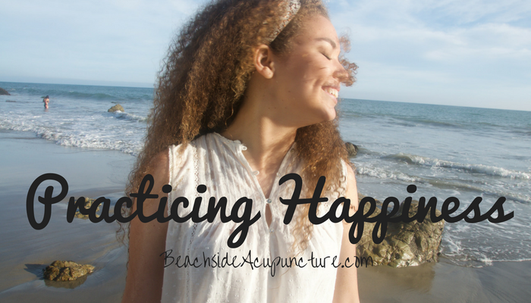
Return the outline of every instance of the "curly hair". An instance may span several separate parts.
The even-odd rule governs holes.
[[[154,100],[154,104],[150,117],[144,146],[129,177],[128,194],[137,187],[149,168],[149,163],[154,156],[171,146],[180,144],[184,147],[195,138],[211,132],[221,132],[229,126],[237,114],[242,103],[247,84],[254,71],[253,58],[253,49],[262,44],[270,45],[272,51],[281,55],[289,53],[292,39],[303,25],[303,20],[310,15],[319,14],[328,18],[327,10],[320,0],[301,0],[301,7],[297,14],[272,42],[268,41],[285,13],[285,0],[218,0],[207,5],[183,28],[170,47],[162,69],[159,73]],[[337,184],[341,175],[341,160],[349,161],[345,146],[339,135],[336,120],[297,129],[296,138],[298,156],[306,162],[302,174],[307,188],[314,188],[320,175],[328,176],[325,189],[333,189],[332,184]],[[302,247],[311,234],[311,224],[301,218],[296,224],[294,235]],[[346,85],[352,85],[357,66],[349,62],[341,55],[340,60],[350,76],[344,81]],[[348,47],[348,39],[342,37],[343,48]]]

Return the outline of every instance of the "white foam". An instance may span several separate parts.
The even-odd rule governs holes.
[[[440,167],[465,170],[474,173],[481,173],[487,175],[497,176],[509,178],[514,179],[518,178],[527,180],[531,179],[531,173],[524,172],[505,169],[506,168],[485,165],[481,164],[466,164],[455,162],[426,157],[411,154],[401,153],[391,156],[391,158],[395,158],[400,160],[404,160],[410,163],[415,164],[433,167]]]
[[[401,172],[391,171],[387,169],[374,167],[364,166],[357,166],[356,171],[358,175],[363,175],[377,178],[382,179],[390,179],[402,181],[407,182],[417,182],[421,181],[421,179],[413,177]]]

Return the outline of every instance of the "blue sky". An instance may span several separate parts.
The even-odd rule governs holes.
[[[410,1],[372,0],[354,1],[327,1],[331,18],[339,33],[349,33],[352,45],[348,58],[359,65],[358,81],[352,88],[342,88],[341,97],[365,99],[524,110],[531,111],[531,0],[440,0]],[[170,41],[180,26],[206,1],[132,0],[39,1],[33,0],[0,0],[0,81],[145,86],[151,88]]]

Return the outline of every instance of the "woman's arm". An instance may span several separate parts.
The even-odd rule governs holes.
[[[358,284],[357,277],[357,270],[355,266],[349,268],[343,267],[345,268],[338,267],[334,295],[333,303],[350,303],[359,302]],[[356,245],[350,243],[348,233],[349,235],[350,225],[344,222],[344,229],[340,254],[340,260],[344,263],[347,257],[350,259],[350,264],[355,264],[356,249]],[[358,196],[356,182],[354,173],[351,167],[348,165],[347,188],[345,196],[351,201],[351,205],[349,215],[353,215],[358,207]]]
[[[165,250],[165,243],[168,223],[159,223],[156,219],[146,223],[141,222],[137,216],[130,222],[129,243],[129,257],[126,284],[122,302],[160,302],[161,298],[164,267],[164,259],[161,255]],[[144,213],[148,216],[156,212],[158,208],[160,199],[165,194],[161,191],[162,186],[169,183],[168,160],[168,153],[166,151],[158,154],[151,162],[149,171],[154,179],[153,194],[158,194],[159,198],[146,200],[144,204]],[[136,210],[136,200],[134,204],[132,211]]]

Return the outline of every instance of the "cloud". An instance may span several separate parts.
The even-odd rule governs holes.
[[[485,97],[486,90],[494,103],[493,95],[500,100],[500,107],[506,106],[503,95],[517,102],[531,104],[531,71],[531,1],[513,0],[428,0],[420,1],[388,0],[335,0],[328,3],[331,19],[340,34],[349,29],[351,38],[351,52],[346,56],[359,65],[358,82],[353,88],[341,92],[353,97],[363,94],[364,98],[418,102],[447,102],[461,98],[461,102],[477,102]],[[0,51],[0,80],[20,79],[32,77],[111,81],[153,83],[169,44],[177,29],[194,14],[198,7],[208,1],[162,0],[96,0],[78,1],[52,0],[44,2],[35,0],[17,1],[0,0],[2,7],[0,11],[0,40],[4,46]]]
[[[500,107],[508,107],[507,99],[512,100],[511,108],[530,109],[531,84],[531,1],[488,1],[482,0],[460,1],[391,1],[375,0],[369,1],[341,1],[330,3],[330,14],[333,22],[340,33],[346,28],[350,28],[351,52],[346,56],[359,65],[358,82],[353,89],[347,89],[344,93],[354,97],[361,95],[368,99],[389,100],[450,104],[463,104],[481,104],[480,100],[489,100],[489,107],[497,101]]]

